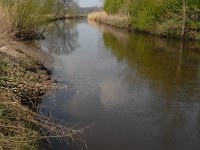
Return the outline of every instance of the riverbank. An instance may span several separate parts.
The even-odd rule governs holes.
[[[51,21],[49,22],[61,20],[72,19],[82,19],[87,17],[87,15],[82,14],[74,15],[70,15],[60,16],[56,17],[54,13],[53,15],[48,15],[47,18],[48,18],[47,21]]]
[[[50,71],[38,60],[42,59],[42,55],[38,53],[34,53],[34,49],[27,49],[27,46],[23,43],[12,41],[5,41],[0,38],[0,103],[0,149],[37,149],[38,145],[38,141],[41,137],[40,128],[41,128],[40,124],[41,118],[39,114],[37,114],[36,110],[38,105],[41,101],[41,97],[47,92],[52,90],[55,85],[54,81],[50,79]]]
[[[93,12],[89,14],[88,15],[88,19],[91,20],[101,23],[109,25],[113,27],[115,27],[125,29],[129,31],[134,31],[152,34],[152,35],[164,37],[173,39],[181,39],[180,35],[181,31],[181,21],[177,20],[169,20],[164,22],[156,23],[156,27],[152,28],[148,28],[140,29],[136,27],[133,26],[131,22],[131,17],[130,19],[127,15],[119,14],[115,14],[109,15],[105,12],[104,11],[101,11],[97,12]],[[188,23],[185,30],[185,34],[183,38],[185,40],[200,40],[200,26],[198,22],[191,22],[189,23]]]
[[[67,141],[76,141],[75,135],[76,136],[83,133],[83,129],[79,130],[75,130],[69,127],[65,127],[57,123],[55,123],[55,119],[50,116],[44,116],[37,112],[38,107],[41,102],[43,95],[54,91],[54,89],[65,88],[60,85],[55,81],[51,79],[51,73],[50,69],[53,59],[47,54],[42,52],[38,48],[26,43],[9,39],[4,39],[0,38],[0,149],[13,150],[20,150],[31,149],[35,150],[40,149],[45,144],[44,141],[47,142],[49,138],[60,138]],[[52,145],[48,142],[47,145],[49,147]]]
[[[5,5],[0,4],[0,83],[0,149],[13,150],[34,149],[32,150],[41,149],[41,143],[47,142],[51,138],[60,138],[65,141],[75,140],[74,136],[82,132],[82,130],[75,130],[69,127],[63,126],[55,122],[56,118],[51,118],[51,116],[45,116],[39,113],[38,112],[38,108],[42,101],[42,97],[46,94],[55,90],[57,91],[61,88],[67,88],[64,86],[51,79],[51,69],[52,57],[46,53],[42,52],[39,48],[31,44],[27,41],[20,41],[25,39],[31,40],[40,38],[40,35],[44,36],[40,31],[41,22],[42,23],[47,21],[46,13],[37,11],[42,10],[42,5],[40,9],[37,6],[38,3],[34,1],[28,1],[26,4],[21,1],[20,5]],[[28,5],[32,7],[34,3],[34,8],[29,11]],[[51,147],[50,142],[46,146]],[[16,8],[14,10],[10,8]]]

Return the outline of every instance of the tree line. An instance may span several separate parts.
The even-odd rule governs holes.
[[[104,5],[104,9],[108,14],[112,14],[121,13],[126,14],[129,18],[131,22],[132,25],[139,30],[144,31],[148,31],[148,30],[156,32],[162,32],[165,34],[172,34],[180,37],[181,38],[185,36],[193,36],[191,35],[187,35],[187,33],[185,33],[191,29],[194,30],[199,30],[200,28],[199,24],[200,16],[200,0],[105,0]],[[166,31],[170,29],[175,33],[168,32]]]

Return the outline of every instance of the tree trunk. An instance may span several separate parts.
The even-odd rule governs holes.
[[[59,18],[60,9],[61,5],[61,0],[59,0],[57,4],[56,12],[55,17],[55,18]]]
[[[183,11],[182,22],[182,26],[180,38],[183,39],[183,38],[185,34],[185,30],[187,17],[187,10],[188,0],[183,0]]]

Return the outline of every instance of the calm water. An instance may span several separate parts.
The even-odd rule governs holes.
[[[139,34],[131,34],[91,22],[84,21],[68,21],[66,20],[50,24],[46,33],[47,39],[38,43],[44,51],[51,54],[55,60],[53,67],[53,78],[58,80],[68,85],[68,90],[59,92],[55,95],[55,102],[50,101],[48,96],[44,97],[43,106],[50,106],[53,116],[61,121],[67,121],[71,124],[78,124],[79,128],[92,124],[94,125],[86,130],[86,134],[85,138],[89,150],[191,150],[200,150],[200,55],[197,51],[188,49],[199,43],[187,43],[184,45],[178,41],[172,41]],[[52,141],[55,150],[67,149],[67,144]],[[49,112],[44,107],[41,112]],[[70,149],[79,149],[77,146]]]

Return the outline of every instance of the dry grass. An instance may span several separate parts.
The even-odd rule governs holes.
[[[53,119],[49,118],[50,117],[45,117],[37,113],[32,111],[28,108],[21,105],[17,99],[16,95],[9,91],[9,89],[4,89],[0,88],[0,99],[1,99],[5,100],[0,102],[0,117],[1,115],[0,122],[0,149],[12,150],[33,149],[39,149],[38,145],[39,141],[43,140],[47,140],[50,138],[61,138],[67,140],[75,140],[78,142],[84,143],[85,142],[81,139],[74,138],[78,135],[83,134],[83,129],[79,130],[75,130],[72,128],[67,128],[60,125],[54,123]],[[12,98],[12,100],[7,98]]]
[[[51,0],[42,0],[42,4],[40,0],[8,0],[10,1],[4,0],[0,0],[0,15],[1,23],[0,29],[4,32],[16,31],[12,34],[14,35],[19,39],[36,39],[41,38],[43,37],[41,33],[40,28],[41,24],[46,21],[46,14],[47,14],[52,11],[53,5],[53,1]],[[8,30],[7,26],[8,27],[10,28]]]
[[[128,29],[130,26],[129,18],[125,15],[121,14],[109,15],[105,12],[103,11],[96,11],[98,12],[93,12],[88,14],[88,19],[91,20],[92,20],[106,24],[108,24],[108,25],[120,28],[124,28]]]
[[[48,92],[51,92],[57,85],[54,81],[50,79],[49,74],[49,70],[43,66],[44,65],[37,61],[36,60],[41,58],[35,58],[38,54],[33,56],[34,52],[28,52],[27,47],[25,44],[17,42],[12,39],[16,34],[15,25],[13,22],[12,14],[9,13],[8,8],[0,6],[0,150],[4,149],[7,150],[25,150],[29,149],[33,150],[40,149],[38,144],[42,141],[48,141],[49,138],[60,138],[67,141],[74,141],[78,143],[85,147],[85,143],[82,139],[83,129],[79,130],[75,130],[72,126],[68,128],[59,124],[55,123],[55,120],[50,116],[46,117],[42,115],[37,113],[37,107],[40,102],[43,95]],[[28,49],[30,50],[30,46]]]
[[[7,41],[8,41],[8,39],[12,36],[11,33],[13,34],[12,23],[11,19],[9,15],[8,10],[0,6],[0,48],[1,46],[1,45]]]
[[[39,149],[39,144],[38,143],[45,140],[48,141],[49,138],[60,138],[69,141],[74,141],[80,143],[85,147],[85,142],[81,138],[80,134],[83,134],[84,129],[76,130],[72,127],[68,128],[56,123],[51,116],[46,117],[36,112],[38,104],[41,102],[41,99],[44,94],[53,90],[57,85],[54,81],[49,78],[49,73],[47,69],[40,63],[34,60],[28,55],[22,52],[18,44],[8,46],[0,47],[0,149],[11,150]]]

